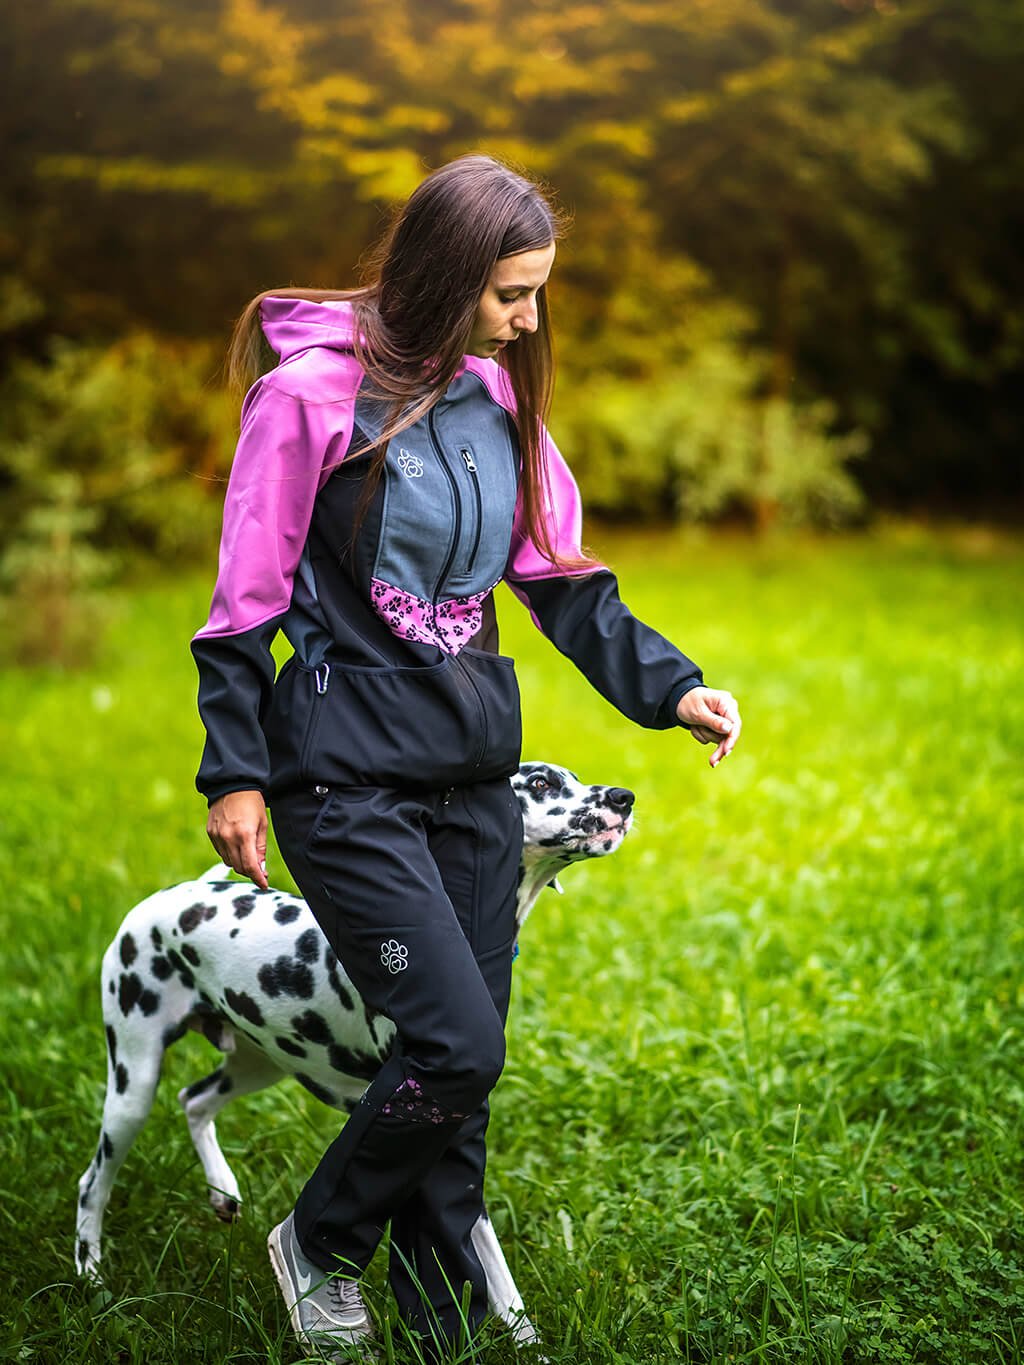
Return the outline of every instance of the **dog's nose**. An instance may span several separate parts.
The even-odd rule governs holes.
[[[608,804],[624,814],[630,811],[635,801],[635,795],[630,789],[617,788],[609,790],[607,797]]]

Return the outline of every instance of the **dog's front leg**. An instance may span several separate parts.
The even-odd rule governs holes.
[[[486,1275],[489,1305],[492,1313],[510,1327],[516,1346],[537,1345],[540,1341],[540,1336],[525,1312],[525,1306],[502,1251],[492,1224],[485,1210],[474,1225],[471,1235],[472,1243]],[[535,1357],[541,1362],[545,1357]]]

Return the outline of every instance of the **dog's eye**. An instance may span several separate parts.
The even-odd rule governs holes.
[[[527,785],[531,790],[539,792],[548,788],[550,784],[546,778],[540,774],[535,774],[529,780]]]

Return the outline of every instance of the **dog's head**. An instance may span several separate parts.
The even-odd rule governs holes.
[[[543,762],[524,762],[510,781],[523,813],[524,842],[517,922],[520,927],[544,885],[553,884],[561,869],[573,862],[616,852],[631,827],[635,793],[625,788],[586,784],[566,768]]]
[[[524,828],[524,853],[534,853],[567,864],[581,859],[605,855],[617,850],[631,825],[635,793],[625,788],[584,784],[568,769],[547,763],[525,762],[511,780],[523,812]]]

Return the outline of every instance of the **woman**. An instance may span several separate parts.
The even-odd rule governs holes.
[[[507,780],[520,760],[519,700],[512,662],[499,654],[492,588],[504,577],[546,634],[625,715],[650,728],[686,725],[720,762],[737,740],[741,722],[732,696],[705,688],[697,665],[628,613],[611,572],[582,552],[577,487],[543,426],[554,380],[545,290],[559,232],[555,213],[535,185],[487,157],[469,155],[441,168],[418,187],[379,248],[363,288],[346,292],[283,290],[259,296],[240,319],[231,354],[234,375],[253,379],[262,330],[279,362],[248,391],[225,508],[220,567],[210,619],[193,641],[207,741],[196,786],[210,799],[208,833],[223,861],[265,888],[266,805],[271,804],[281,853],[334,950],[369,1006],[396,1022],[396,1047],[268,1244],[274,1268],[301,1339],[338,1350],[371,1334],[357,1283],[390,1219],[391,1282],[404,1317],[441,1347],[459,1338],[463,1300],[472,1334],[486,1311],[486,1284],[469,1236],[482,1207],[487,1098],[503,1066],[521,816]],[[295,649],[276,681],[269,645],[281,628]]]

